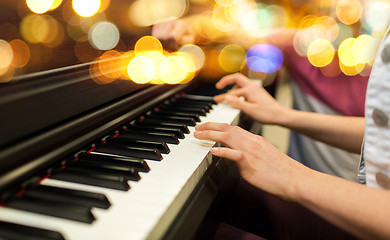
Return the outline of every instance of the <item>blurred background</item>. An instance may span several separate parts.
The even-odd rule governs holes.
[[[91,75],[99,84],[110,82],[118,78],[132,80],[139,83],[181,83],[189,81],[199,74],[205,78],[217,78],[225,74],[240,71],[261,79],[273,79],[278,70],[285,64],[283,45],[289,45],[300,56],[308,59],[311,64],[319,69],[327,76],[335,76],[339,74],[368,76],[375,58],[376,52],[390,22],[390,0],[285,0],[273,1],[233,0],[2,0],[0,4],[0,82],[15,82],[20,75],[79,64],[92,62]],[[150,36],[152,27],[157,24],[178,19],[183,20],[194,38],[190,43],[181,42],[180,35],[176,41],[180,44],[175,48]],[[279,36],[270,41],[266,38],[276,32],[282,32]]]

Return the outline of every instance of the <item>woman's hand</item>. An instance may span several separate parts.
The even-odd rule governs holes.
[[[233,107],[241,110],[254,119],[262,123],[275,124],[280,124],[286,114],[288,114],[289,109],[285,108],[274,99],[264,88],[240,73],[237,73],[225,76],[215,85],[219,90],[231,84],[235,84],[232,90],[225,94],[222,94],[214,97],[215,101],[220,102],[225,102]],[[241,96],[245,99],[240,99]]]
[[[280,151],[262,137],[251,133],[239,127],[233,127],[227,124],[209,122],[196,126],[196,131],[194,134],[196,138],[211,140],[224,144],[226,147],[213,148],[211,151],[213,155],[226,158],[236,162],[239,168],[242,177],[251,184],[267,192],[278,196],[285,199],[291,200],[295,199],[296,193],[296,187],[301,180],[300,180],[309,170],[298,162],[292,159]]]

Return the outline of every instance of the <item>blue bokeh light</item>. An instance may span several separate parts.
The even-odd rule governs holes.
[[[267,44],[258,44],[253,46],[247,51],[246,56],[246,64],[249,69],[256,72],[273,73],[279,70],[283,64],[284,59],[283,54],[280,49],[275,46]]]

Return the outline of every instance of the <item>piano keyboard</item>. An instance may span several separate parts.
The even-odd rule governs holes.
[[[98,143],[90,149],[78,155],[78,159],[70,161],[40,181],[39,186],[19,192],[19,196],[4,203],[0,210],[0,238],[14,239],[158,239],[164,234],[211,163],[212,157],[209,151],[216,142],[196,140],[193,135],[195,122],[223,122],[235,125],[238,121],[239,111],[223,104],[205,106],[202,97],[189,95],[173,103],[164,103],[150,114],[137,120],[114,133],[104,138],[104,143]],[[93,161],[105,168],[105,172],[93,165]]]

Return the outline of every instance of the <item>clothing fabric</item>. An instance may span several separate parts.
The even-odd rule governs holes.
[[[334,77],[327,77],[321,72],[319,68],[315,67],[309,62],[307,58],[299,56],[293,47],[285,48],[285,54],[288,62],[287,67],[291,80],[291,84],[294,100],[293,108],[301,111],[312,112],[336,115],[353,116],[364,116],[364,103],[368,77],[358,75],[356,76],[348,76],[341,74]],[[312,139],[296,132],[291,131],[290,138],[289,156],[304,164],[312,169],[353,181],[357,181],[356,170],[357,172],[360,160],[359,155],[342,150]]]
[[[390,115],[390,74],[390,44],[389,29],[380,47],[375,61],[373,70],[371,74],[366,96],[365,129],[364,147],[361,167],[365,169],[365,171],[359,171],[360,178],[366,181],[367,186],[382,189],[390,189],[390,125],[389,121]]]

